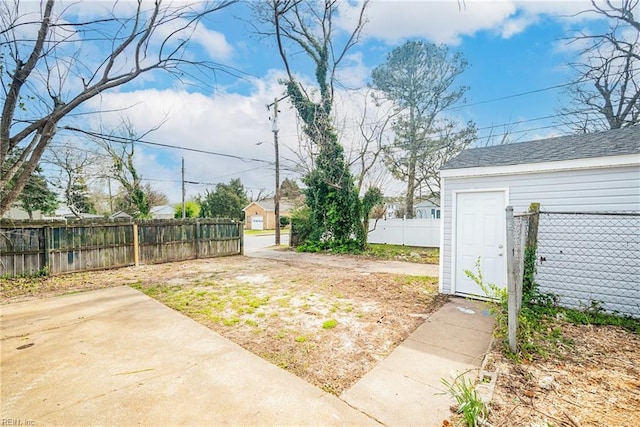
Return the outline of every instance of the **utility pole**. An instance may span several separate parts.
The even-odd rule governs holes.
[[[184,157],[182,157],[182,180],[181,178],[182,186],[182,219],[185,219],[186,217],[185,195],[185,172],[184,161]]]
[[[275,162],[275,188],[274,203],[275,225],[275,245],[280,245],[281,240],[280,219],[280,193],[279,170],[279,157],[278,134],[279,129],[278,120],[278,99],[274,98],[274,115],[272,125],[272,129],[274,136]]]
[[[278,118],[278,102],[286,98],[290,95],[286,95],[278,99],[276,96],[273,103],[267,105],[267,109],[269,110],[271,106],[274,106],[274,114],[272,122],[272,129],[274,136],[275,162],[275,186],[274,205],[275,227],[275,245],[280,245],[281,240],[280,225],[280,193],[279,170],[279,157],[278,134],[279,129]]]

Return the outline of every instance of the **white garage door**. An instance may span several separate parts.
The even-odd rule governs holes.
[[[455,294],[486,296],[481,288],[465,274],[465,269],[476,273],[476,263],[479,257],[484,284],[492,283],[500,287],[506,287],[505,222],[505,191],[489,191],[487,192],[472,192],[456,193],[456,212],[455,225],[456,229],[455,248]]]
[[[253,216],[251,220],[251,229],[254,230],[263,230],[264,225],[264,221],[263,216]]]

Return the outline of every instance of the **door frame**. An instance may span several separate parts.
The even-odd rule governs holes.
[[[453,190],[452,193],[451,236],[451,293],[456,296],[457,292],[456,290],[457,252],[457,202],[457,195],[467,193],[498,192],[502,192],[504,195],[504,208],[506,209],[509,203],[509,187],[504,187],[498,188],[492,187],[490,188],[478,188],[459,190]],[[505,269],[504,267],[505,275],[504,279],[506,284],[507,274],[506,257],[504,257]],[[473,296],[479,299],[483,298],[480,296]],[[465,294],[465,296],[470,297],[469,295]]]

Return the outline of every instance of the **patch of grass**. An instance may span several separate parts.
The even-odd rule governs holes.
[[[223,319],[221,323],[225,326],[234,326],[240,323],[241,319],[238,317],[233,316],[233,317]]]
[[[280,308],[286,308],[290,307],[291,303],[291,299],[287,297],[282,297],[284,298],[278,298],[276,301],[276,302]]]
[[[274,235],[276,231],[272,230],[244,230],[244,235],[255,235],[259,236],[268,235]]]
[[[417,288],[422,290],[429,294],[436,294],[438,291],[438,278],[436,277],[423,276],[401,275],[397,275],[393,278],[395,282],[405,287]]]
[[[49,273],[47,265],[39,270],[32,272],[28,273],[24,273],[12,276],[7,274],[0,276],[0,280],[25,279],[36,279],[40,278],[47,277]]]
[[[429,248],[384,244],[368,244],[366,250],[362,253],[366,257],[384,260],[394,260],[428,264],[439,264],[439,248]]]
[[[331,319],[324,322],[323,321],[322,328],[325,329],[332,329],[334,328],[338,325],[338,321],[334,319]]]
[[[35,277],[24,277],[14,278],[2,277],[0,280],[0,290],[3,296],[11,296],[29,294],[37,293],[40,290],[43,279]]]
[[[303,343],[307,341],[309,339],[305,336],[304,335],[300,336],[297,336],[294,340],[298,343]]]

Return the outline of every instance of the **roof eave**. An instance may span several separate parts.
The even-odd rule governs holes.
[[[612,167],[633,166],[640,166],[640,155],[636,154],[628,154],[624,155],[587,158],[557,161],[497,166],[483,166],[462,168],[444,169],[440,171],[440,176],[444,178],[459,177],[481,176],[504,175],[531,173],[538,173],[556,171],[575,170]]]

